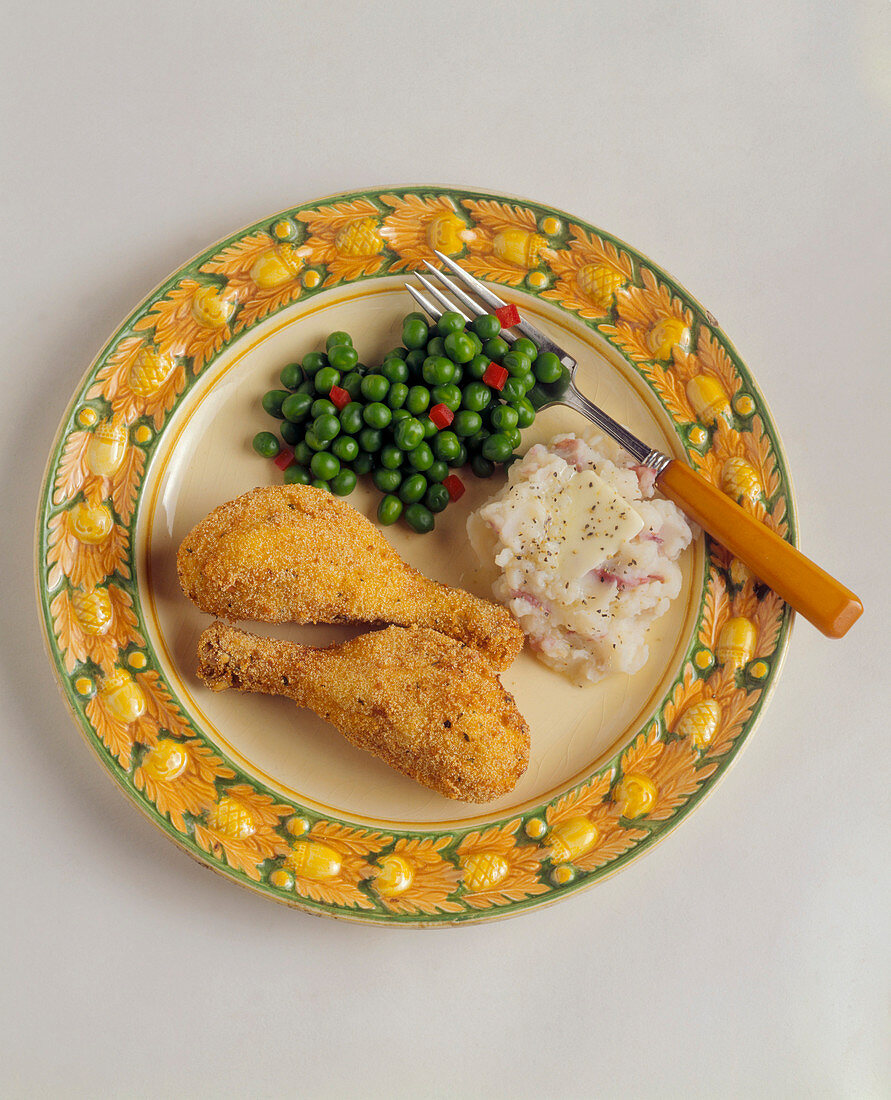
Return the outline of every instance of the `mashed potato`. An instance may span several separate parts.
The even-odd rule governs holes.
[[[468,533],[479,558],[501,570],[493,586],[495,596],[515,614],[540,660],[579,683],[594,682],[613,672],[634,673],[647,659],[646,631],[680,592],[682,574],[676,561],[693,537],[684,515],[669,501],[653,498],[655,476],[651,469],[640,466],[613,441],[594,432],[584,437],[557,435],[548,445],[535,445],[509,469],[507,487],[468,518]]]

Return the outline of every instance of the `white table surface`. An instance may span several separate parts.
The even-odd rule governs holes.
[[[607,1097],[868,1097],[888,1095],[888,563],[888,225],[891,7],[883,0],[752,0],[748,3],[405,3],[65,2],[7,4],[3,42],[2,488],[2,888],[0,1091],[4,1096]],[[720,789],[661,845],[618,875],[563,903],[504,922],[436,931],[391,930],[319,919],[273,904],[197,867],[119,795],[70,722],[42,648],[32,587],[32,527],[44,461],[69,395],[101,343],[146,292],[195,252],[240,226],[295,203],[365,185],[444,182],[512,192],[558,206],[614,233],[660,262],[716,315],[757,378],[775,414],[796,485],[802,548],[861,594],[867,612],[845,641],[829,641],[799,620],[780,682],[764,719]]]

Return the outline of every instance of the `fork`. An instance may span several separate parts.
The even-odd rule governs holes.
[[[569,373],[569,384],[563,393],[540,407],[561,404],[580,412],[620,444],[641,465],[653,469],[657,488],[752,571],[754,575],[827,636],[843,637],[862,613],[862,603],[854,594],[683,461],[668,456],[644,443],[580,392],[575,383],[577,360],[532,324],[521,318],[514,330],[502,329],[502,337],[511,344],[521,335],[533,341],[541,352],[553,352]],[[509,304],[443,253],[434,249],[437,259],[454,275],[456,282],[425,260],[429,273],[474,317]],[[458,312],[467,323],[473,319],[430,280],[417,272],[413,273],[431,298],[406,282],[406,289],[431,319],[438,320],[446,310]]]

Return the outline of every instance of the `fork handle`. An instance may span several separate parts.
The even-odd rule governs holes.
[[[655,483],[664,494],[739,559],[765,584],[827,636],[838,638],[845,634],[862,613],[862,603],[857,597],[764,524],[747,512],[687,464],[674,458],[658,476]]]

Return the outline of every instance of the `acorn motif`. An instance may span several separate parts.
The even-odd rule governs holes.
[[[505,878],[509,871],[509,864],[500,854],[490,851],[484,851],[471,854],[461,860],[460,866],[463,874],[464,883],[469,890],[474,891],[492,888]]]
[[[232,295],[228,293],[224,289],[213,284],[207,284],[196,291],[192,298],[191,311],[193,318],[203,327],[210,329],[221,329],[225,327],[231,318],[235,308],[235,301]]]
[[[463,235],[468,231],[462,219],[455,214],[445,213],[434,218],[428,223],[425,233],[427,242],[431,248],[438,250],[448,255],[452,255],[461,251],[465,244]]]
[[[414,871],[412,865],[398,854],[390,854],[379,861],[379,869],[374,876],[373,885],[376,892],[383,897],[395,897],[405,892],[410,886],[414,877]]]
[[[293,845],[290,853],[285,860],[285,866],[300,877],[319,880],[333,878],[339,874],[341,866],[341,856],[337,851],[327,845],[314,841],[299,841]]]
[[[85,459],[88,469],[94,474],[105,477],[112,477],[119,469],[124,459],[128,443],[128,432],[126,424],[120,421],[116,422],[107,419],[100,422],[94,430],[87,447]]]
[[[719,705],[714,699],[707,699],[694,704],[684,710],[677,724],[675,732],[682,737],[688,737],[697,749],[702,750],[709,745],[721,721],[722,713]]]
[[[160,738],[154,747],[146,754],[141,765],[144,773],[154,781],[169,782],[179,777],[185,770],[189,762],[188,754],[178,742],[168,738]]]
[[[126,670],[116,667],[111,674],[103,680],[99,690],[99,696],[107,711],[119,722],[128,725],[134,722],[146,712],[146,700],[143,691]]]
[[[658,790],[654,783],[646,776],[638,773],[630,773],[623,777],[616,789],[615,795],[616,799],[621,805],[621,814],[626,818],[635,818],[648,814],[654,807],[658,794]]]
[[[754,575],[748,567],[739,558],[733,558],[730,563],[729,568],[729,577],[731,582],[736,588],[740,588],[748,582],[755,580]]]
[[[689,380],[686,386],[687,396],[701,422],[708,425],[714,424],[719,417],[726,417],[730,411],[729,399],[723,388],[717,380],[709,375],[701,374],[695,376]]]
[[[369,257],[377,255],[384,246],[384,242],[379,234],[377,218],[367,217],[350,223],[337,233],[334,240],[334,246],[339,254],[346,257]]]
[[[131,392],[142,397],[151,397],[158,393],[174,367],[173,358],[151,346],[146,346],[134,358],[128,369],[127,384]]]
[[[92,545],[97,545],[103,542],[111,532],[114,525],[113,517],[109,508],[104,504],[90,504],[85,501],[81,501],[76,504],[68,511],[66,519],[68,528],[72,535],[80,542]]]
[[[77,621],[83,631],[89,635],[98,636],[103,634],[109,629],[113,616],[112,604],[107,589],[101,588],[93,588],[88,590],[76,589],[71,592],[70,599],[72,610]]]
[[[747,617],[731,617],[724,625],[719,635],[716,650],[717,657],[722,664],[740,668],[749,662],[753,656],[757,637],[755,626]]]
[[[691,332],[689,327],[679,318],[672,316],[660,318],[648,331],[646,341],[647,346],[656,359],[667,361],[672,358],[672,350],[676,345],[684,352],[689,350],[691,339]]]
[[[733,456],[724,463],[721,472],[721,486],[723,491],[735,499],[753,502],[763,493],[763,486],[756,470],[745,458]]]
[[[601,264],[587,264],[578,270],[575,276],[575,282],[580,292],[592,300],[597,306],[605,311],[609,310],[614,300],[616,291],[625,284],[625,277],[617,270],[607,265]]]
[[[551,843],[551,860],[556,863],[570,862],[590,849],[596,842],[599,836],[598,830],[588,818],[581,816],[575,816],[559,823],[551,832],[549,836]]]
[[[208,826],[215,831],[233,838],[245,838],[256,832],[256,823],[250,810],[241,802],[229,796],[224,795],[208,814],[207,821]]]
[[[293,244],[280,244],[262,253],[251,267],[250,278],[260,290],[274,289],[294,280],[303,266],[303,259],[298,249]]]
[[[539,234],[530,232],[524,229],[515,228],[503,230],[495,235],[493,243],[493,250],[498,258],[524,268],[536,266],[540,263],[542,250],[546,248],[548,244],[546,238]]]

